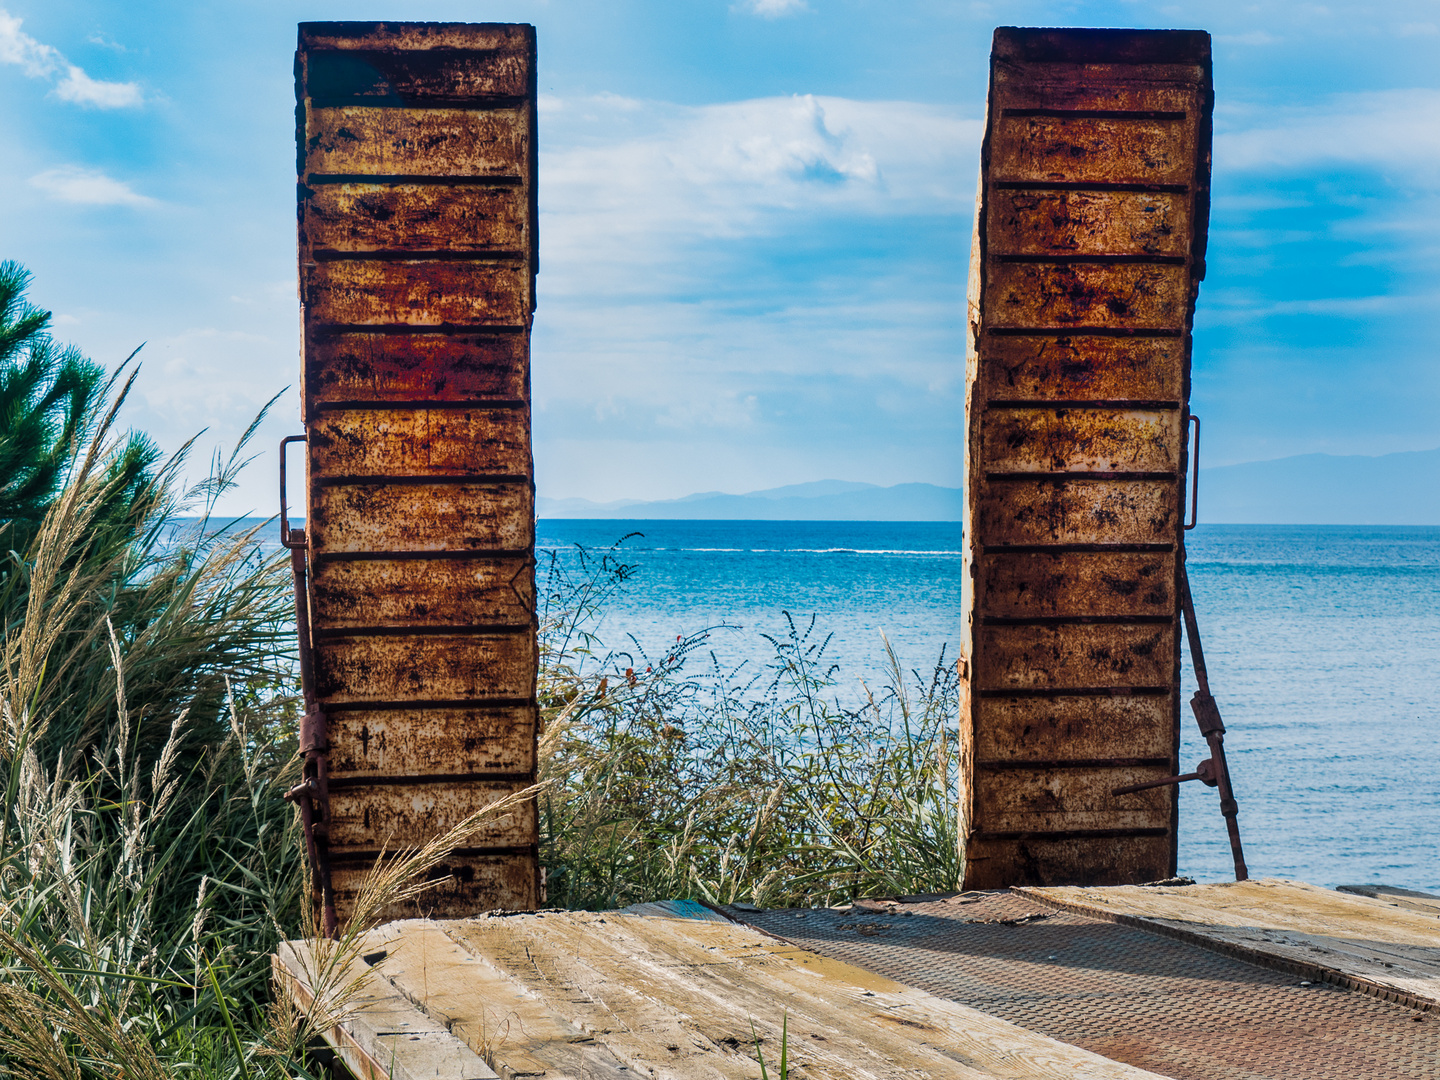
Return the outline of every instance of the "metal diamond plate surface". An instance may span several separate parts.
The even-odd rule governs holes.
[[[1100,1054],[1179,1080],[1368,1080],[1440,1077],[1440,1017],[1325,984],[1303,985],[1299,979],[1145,931],[1055,910],[1007,893],[968,893],[926,902],[865,905],[876,909],[736,912],[745,922],[820,954],[839,959]]]

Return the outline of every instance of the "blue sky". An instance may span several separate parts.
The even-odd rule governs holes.
[[[825,478],[959,485],[963,423],[962,309],[990,33],[997,24],[1201,27],[1216,35],[1217,133],[1210,267],[1197,314],[1194,407],[1206,421],[1205,465],[1317,452],[1377,454],[1440,444],[1440,3],[957,3],[843,0],[245,3],[0,0],[0,252],[35,271],[32,299],[56,311],[58,332],[109,365],[146,340],[143,375],[125,418],[172,448],[203,427],[202,447],[230,444],[264,401],[297,379],[291,54],[300,19],[378,18],[533,21],[540,32],[542,269],[535,335],[535,430],[539,490],[552,497],[665,498],[702,490],[740,491]],[[264,456],[228,509],[272,510],[273,442],[299,428],[292,392],[263,433]]]

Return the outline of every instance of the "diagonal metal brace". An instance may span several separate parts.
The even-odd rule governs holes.
[[[1248,870],[1245,863],[1238,825],[1238,805],[1233,793],[1223,741],[1225,729],[1217,704],[1210,692],[1208,677],[1183,551],[1179,577],[1179,598],[1198,689],[1190,702],[1198,725],[1209,746],[1216,784],[1219,789],[1221,812],[1225,819],[1237,881],[1248,880]]]

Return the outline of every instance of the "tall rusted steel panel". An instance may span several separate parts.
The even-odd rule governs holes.
[[[316,692],[329,729],[329,809],[326,837],[340,918],[378,852],[422,844],[498,796],[527,786],[535,776],[537,640],[534,574],[534,495],[529,398],[529,339],[537,271],[535,33],[527,24],[301,23],[296,61],[300,283],[304,335],[303,404],[307,441],[307,529]],[[438,917],[538,906],[537,825],[534,805],[494,821],[440,870],[454,880],[429,895],[421,910]]]
[[[1177,577],[1181,567],[1192,315],[1204,264],[1209,198],[1212,90],[1209,35],[1197,32],[1001,29],[995,33],[971,272],[967,385],[967,522],[961,815],[968,889],[1021,884],[1115,884],[1157,880],[1176,873],[1178,805],[1173,785],[1116,798],[1112,788],[1179,773],[1179,637]]]

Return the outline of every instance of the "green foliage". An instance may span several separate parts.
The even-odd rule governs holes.
[[[72,347],[58,345],[47,331],[52,314],[27,303],[24,293],[31,276],[13,260],[0,263],[0,529],[7,547],[24,551],[66,476],[78,448],[85,442],[100,414],[97,405],[110,387],[103,370]],[[133,521],[133,507],[159,454],[142,436],[131,436],[107,463],[112,486],[100,515],[110,527],[122,530]]]
[[[891,684],[853,707],[836,699],[837,669],[825,662],[826,639],[788,617],[786,635],[767,639],[774,655],[764,672],[722,671],[704,648],[713,629],[678,639],[663,657],[607,651],[594,630],[607,602],[635,570],[622,561],[617,547],[551,560],[543,590],[541,692],[544,721],[540,775],[552,785],[541,797],[542,856],[551,904],[600,910],[656,899],[693,896],[715,903],[744,901],[764,906],[828,904],[868,896],[954,890],[961,877],[954,754],[958,679],[943,653],[930,673],[905,672],[886,641]],[[699,676],[686,670],[709,659]]]

